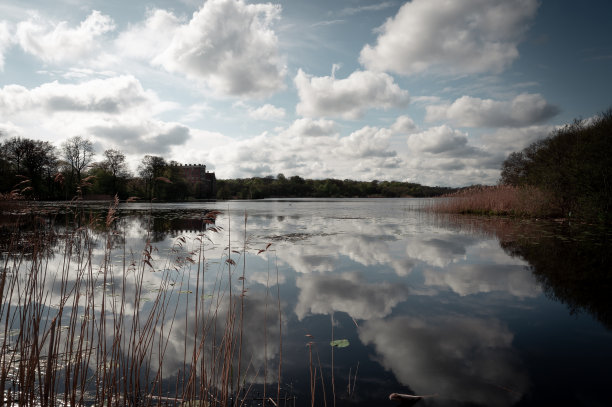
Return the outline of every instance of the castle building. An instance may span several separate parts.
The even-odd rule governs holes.
[[[193,196],[199,199],[212,199],[216,197],[216,178],[215,173],[206,171],[206,165],[200,164],[178,164],[176,167],[179,171],[192,190]]]

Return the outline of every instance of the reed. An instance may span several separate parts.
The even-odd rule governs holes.
[[[496,186],[481,186],[464,189],[452,194],[439,198],[433,199],[431,204],[428,208],[429,211],[439,213],[450,213],[523,217],[548,217],[555,216],[559,213],[552,204],[551,196],[546,192],[536,187],[526,186],[520,187],[504,185]]]
[[[71,220],[54,237],[62,250],[49,250],[49,225],[41,222],[33,233],[15,232],[0,260],[0,393],[5,405],[97,405],[117,406],[182,405],[220,406],[241,405],[249,398],[250,387],[245,382],[249,366],[243,353],[245,301],[245,264],[239,272],[247,252],[245,214],[245,242],[240,252],[229,244],[216,268],[207,265],[207,251],[213,245],[211,235],[223,232],[215,223],[218,212],[209,212],[202,220],[202,230],[193,240],[182,236],[176,238],[168,256],[161,256],[149,239],[141,253],[133,253],[126,245],[125,233],[117,216],[118,204],[116,199],[104,217],[91,216],[76,200],[66,208]],[[232,291],[233,283],[241,287],[241,295],[235,295]],[[177,361],[177,348],[181,348],[182,360]],[[282,400],[278,391],[277,404]]]

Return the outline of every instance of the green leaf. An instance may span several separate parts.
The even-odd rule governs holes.
[[[340,339],[329,342],[331,343],[329,344],[334,347],[343,348],[348,347],[350,343],[349,343],[348,339]]]

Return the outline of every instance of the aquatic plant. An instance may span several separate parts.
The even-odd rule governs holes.
[[[201,229],[193,239],[178,235],[167,255],[162,255],[148,237],[141,253],[134,253],[129,249],[117,215],[118,203],[117,198],[103,217],[88,213],[76,202],[64,208],[71,220],[55,236],[61,250],[49,251],[49,233],[44,232],[50,225],[38,222],[32,232],[16,231],[1,259],[0,276],[0,395],[7,405],[105,405],[109,406],[154,405],[196,405],[217,406],[240,405],[249,400],[250,382],[259,375],[243,351],[245,333],[244,316],[247,312],[244,257],[248,248],[246,239],[241,251],[232,246],[231,234],[228,229],[228,246],[222,250],[221,261],[208,264],[207,253],[214,245],[212,235],[221,233],[224,229],[216,224],[217,212],[202,213]],[[277,406],[282,398],[279,384],[276,396]],[[278,324],[282,325],[279,301]],[[242,275],[237,271],[242,260]],[[242,288],[237,294],[234,285]]]
[[[433,199],[428,209],[433,212],[444,213],[453,213],[487,215],[496,215],[520,217],[548,217],[560,215],[558,211],[553,207],[548,193],[536,187],[528,186],[521,187],[504,185],[496,186],[478,186],[464,189],[437,199]]]

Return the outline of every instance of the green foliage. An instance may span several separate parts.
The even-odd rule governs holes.
[[[363,181],[328,179],[318,180],[304,179],[298,176],[287,178],[279,174],[278,178],[266,177],[259,177],[239,179],[218,180],[217,199],[256,199],[282,197],[297,198],[332,198],[355,197],[427,197],[443,195],[454,191],[454,189],[445,187],[431,187],[418,184],[394,181]]]
[[[55,149],[49,142],[13,137],[0,145],[0,192],[9,192],[18,185],[22,186],[18,188],[25,197],[37,199],[48,199],[54,197],[57,192],[57,186],[54,182],[54,177],[57,171],[58,163]],[[24,180],[29,186],[24,187]]]
[[[339,339],[337,340],[331,341],[330,344],[332,347],[343,348],[347,347],[351,344],[350,343],[348,339]]]
[[[609,163],[612,152],[612,108],[592,121],[577,121],[553,132],[548,138],[535,142],[520,152],[513,153],[502,163],[501,184],[520,186],[528,185],[538,187],[551,194],[552,203],[560,215],[567,217],[575,217],[606,222],[612,221],[611,211],[612,205],[612,168]]]

